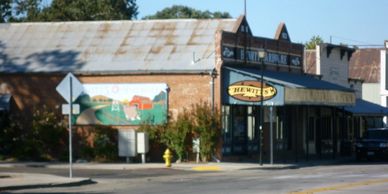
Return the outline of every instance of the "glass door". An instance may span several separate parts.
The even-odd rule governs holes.
[[[247,110],[246,106],[234,106],[232,110],[232,127],[231,132],[232,130],[232,153],[235,154],[246,154],[247,152],[247,135],[248,137],[247,128]]]

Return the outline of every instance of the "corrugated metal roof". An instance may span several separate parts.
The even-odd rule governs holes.
[[[213,69],[215,65],[215,34],[217,30],[232,31],[238,23],[238,19],[221,19],[207,20],[186,19],[182,20],[153,20],[131,21],[111,21],[77,22],[31,23],[22,23],[0,24],[0,72],[7,72],[92,72],[157,71],[197,71]],[[196,63],[192,63],[194,54]]]
[[[365,83],[379,83],[380,81],[380,54],[381,48],[370,48],[366,49],[360,49],[353,53],[349,63],[349,77],[351,78],[364,80]]]
[[[305,58],[304,67],[304,72],[308,74],[313,74],[313,75],[317,74],[316,55],[316,51],[314,50],[306,50],[304,54],[304,60]]]

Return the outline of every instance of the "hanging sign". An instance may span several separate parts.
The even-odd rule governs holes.
[[[252,80],[244,80],[246,81],[241,81],[233,83],[234,84],[229,85],[228,90],[228,94],[234,98],[242,101],[255,102],[259,102],[263,99],[264,101],[272,98],[276,96],[277,92],[276,88],[273,86],[267,83],[263,82],[263,86],[262,88],[261,86],[261,82]],[[262,92],[260,91],[263,87],[263,91]],[[263,94],[263,97],[261,97],[261,94]]]

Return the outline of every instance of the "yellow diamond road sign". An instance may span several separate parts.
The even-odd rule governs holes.
[[[56,88],[57,91],[68,103],[73,102],[74,102],[83,91],[83,86],[81,82],[71,73],[68,73],[66,76],[59,84]],[[72,89],[72,99],[70,102],[70,89]],[[70,81],[71,83],[71,88],[70,85]]]

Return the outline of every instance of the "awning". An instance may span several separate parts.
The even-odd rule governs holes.
[[[284,86],[284,104],[293,105],[315,105],[338,106],[355,106],[355,94],[353,90],[326,81],[320,80],[308,75],[292,73],[272,71],[263,71],[264,82],[268,82],[274,84]],[[229,85],[234,82],[239,81],[242,79],[249,79],[260,80],[262,72],[260,70],[253,68],[245,68],[224,66],[224,80],[230,83],[223,83]]]
[[[345,110],[353,114],[353,115],[364,116],[388,116],[388,108],[362,99],[357,99],[356,102],[355,106],[349,107],[345,107]]]
[[[9,111],[10,109],[11,97],[13,97],[9,94],[4,94],[0,95],[0,111]]]

